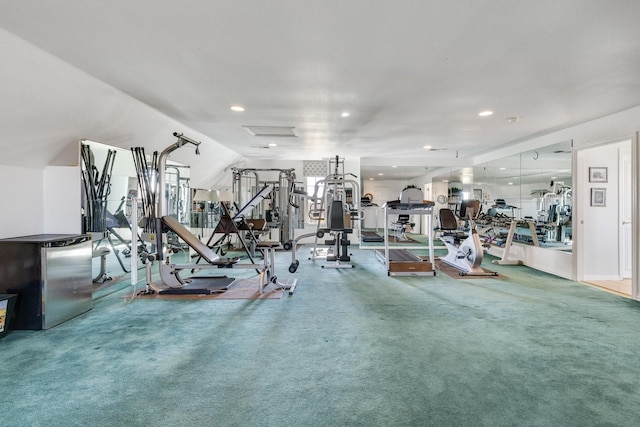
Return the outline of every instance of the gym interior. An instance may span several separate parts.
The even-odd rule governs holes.
[[[11,0],[0,4],[1,112],[0,194],[8,203],[0,214],[0,361],[5,389],[1,405],[5,425],[188,425],[635,425],[639,416],[640,369],[632,363],[640,349],[634,328],[640,321],[640,186],[638,137],[640,130],[640,29],[635,21],[640,5],[629,1],[526,2],[514,11],[510,2],[325,2],[297,1],[240,3],[167,1],[160,9],[147,3],[59,1],[46,4]]]

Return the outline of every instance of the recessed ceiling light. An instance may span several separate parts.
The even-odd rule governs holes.
[[[341,117],[349,117],[350,113],[345,111],[346,112],[342,112],[341,114]]]
[[[493,111],[487,110],[485,111],[483,111],[478,114],[479,116],[484,117],[491,116],[493,113]]]
[[[513,182],[508,182],[508,185],[513,185]]]
[[[230,108],[233,111],[237,112],[241,112],[245,111],[245,108],[239,105],[231,105]]]
[[[383,176],[385,174],[381,173],[378,173],[379,176]]]
[[[506,170],[506,167],[500,167],[502,168],[498,168],[501,170]]]
[[[393,165],[392,168],[397,168],[398,166],[397,165]]]
[[[556,176],[552,176],[552,177],[549,178],[551,179],[557,179],[557,177]]]
[[[271,147],[275,147],[278,145],[275,143],[269,143],[268,146]]]
[[[374,178],[369,178],[369,180],[374,180]]]
[[[433,147],[429,145],[426,145],[422,148],[429,150]]]

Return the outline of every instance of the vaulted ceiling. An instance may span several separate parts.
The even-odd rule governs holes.
[[[362,158],[363,179],[385,167],[402,165],[407,174],[423,173],[425,166],[444,165],[501,147],[640,105],[640,3],[636,0],[541,0],[533,1],[493,0],[322,0],[235,1],[209,0],[55,0],[5,0],[0,3],[0,27],[249,158],[290,159],[317,159],[336,155]],[[245,126],[267,126],[263,131],[291,131],[297,136],[252,136]],[[230,111],[230,105],[243,105],[245,112]],[[484,110],[494,111],[492,116],[479,117]]]

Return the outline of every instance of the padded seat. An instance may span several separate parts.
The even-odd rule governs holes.
[[[455,245],[457,244],[462,240],[467,237],[467,233],[459,231],[458,226],[458,221],[456,216],[451,209],[446,208],[442,208],[439,212],[440,230],[442,230],[442,234],[445,236],[453,237]]]
[[[461,203],[460,210],[460,219],[466,220],[470,218],[473,219],[477,218],[481,210],[481,206],[479,200],[466,200]]]
[[[458,224],[457,219],[455,215],[451,209],[446,208],[442,208],[439,212],[440,228],[445,231],[452,231],[458,229]]]
[[[280,242],[276,241],[260,241],[256,243],[256,248],[260,249],[261,248],[275,248],[280,246],[281,245]]]

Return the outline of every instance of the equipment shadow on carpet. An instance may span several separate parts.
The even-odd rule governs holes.
[[[460,270],[459,270],[437,258],[435,260],[435,266],[437,270],[443,273],[452,278],[457,279],[473,279],[486,278],[503,279],[507,279],[507,277],[501,274],[495,275],[496,276],[490,275],[460,275]],[[489,273],[493,273],[493,271],[481,267],[483,271]]]
[[[229,300],[233,299],[238,300],[267,299],[280,299],[285,291],[277,288],[274,284],[269,284],[262,295],[259,293],[258,286],[255,280],[247,279],[236,279],[232,286],[227,290],[223,292],[210,294],[193,294],[179,295],[173,294],[165,295],[156,293],[150,294],[145,294],[140,291],[136,292],[136,295],[130,294],[122,297],[126,299],[150,299],[173,300]]]

